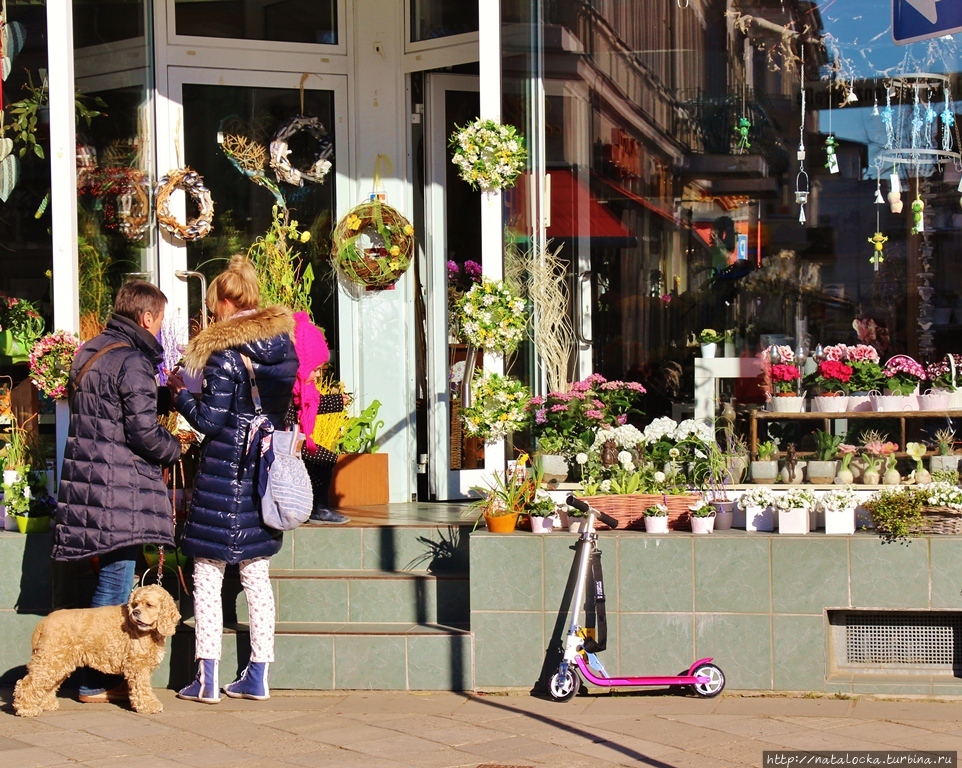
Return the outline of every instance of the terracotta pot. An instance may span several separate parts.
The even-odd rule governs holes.
[[[493,516],[485,514],[484,517],[488,531],[494,533],[511,533],[515,530],[518,520],[518,513],[512,513],[503,515]]]

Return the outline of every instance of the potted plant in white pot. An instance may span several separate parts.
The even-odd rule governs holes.
[[[714,358],[717,353],[717,346],[724,341],[724,335],[710,328],[704,328],[698,335],[698,340],[701,350],[701,356],[704,358]]]
[[[924,444],[917,442],[908,442],[905,447],[907,455],[916,462],[914,473],[915,484],[924,485],[932,482],[930,471],[924,468],[923,459],[927,452],[927,448]]]
[[[808,481],[812,484],[833,484],[837,473],[838,463],[836,459],[843,438],[822,430],[816,430],[814,434],[816,445],[815,458],[808,461],[807,466]]]
[[[705,534],[712,533],[714,525],[715,510],[711,503],[705,499],[701,499],[689,506],[691,518],[691,524],[692,532],[696,534]]]
[[[946,428],[936,431],[934,439],[936,446],[936,454],[929,458],[929,468],[932,473],[943,470],[957,470],[960,457],[953,453],[953,449],[955,437],[955,432],[950,429]]]
[[[556,505],[548,492],[539,486],[535,491],[531,500],[527,503],[524,513],[529,515],[532,533],[552,533],[555,517]]]
[[[750,465],[752,481],[757,484],[774,484],[778,475],[778,464],[777,460],[778,444],[775,439],[760,442],[757,447],[757,459],[753,460]]]
[[[644,523],[646,532],[651,533],[668,533],[668,509],[666,504],[659,503],[648,507],[644,511]]]
[[[745,491],[738,499],[738,506],[744,518],[744,527],[747,532],[770,532],[774,530],[776,521],[773,507],[775,500],[775,494],[768,486],[758,486]]]
[[[810,521],[809,516],[815,505],[815,498],[811,491],[803,488],[793,488],[778,496],[775,503],[778,513],[778,528],[780,534],[807,534],[810,529]]]
[[[817,510],[820,516],[824,514],[824,529],[826,534],[833,535],[853,534],[855,530],[855,511],[858,504],[858,499],[853,489],[849,486],[845,486],[834,489],[823,494],[817,503]]]

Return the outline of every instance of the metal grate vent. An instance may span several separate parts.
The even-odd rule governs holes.
[[[845,663],[854,665],[919,666],[953,667],[962,663],[962,614],[946,613],[866,612],[846,612],[844,616],[846,657]]]

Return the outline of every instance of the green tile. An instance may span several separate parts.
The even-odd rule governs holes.
[[[466,572],[468,567],[468,549],[470,526],[450,526],[434,527],[384,527],[363,529],[363,567],[370,570],[399,571]]]
[[[294,532],[284,533],[282,546],[281,550],[271,558],[270,565],[271,569],[288,569],[293,568],[293,562],[294,542],[295,536]]]
[[[770,537],[747,537],[727,536],[714,538],[710,537],[694,537],[695,579],[695,610],[702,612],[769,612],[771,608],[770,565]]]
[[[574,546],[577,540],[573,534],[558,534],[538,535],[542,542],[544,556],[543,605],[546,613],[553,615],[561,608],[568,580],[574,576],[572,571],[575,555]],[[603,565],[606,569],[606,587],[610,604],[617,606],[617,601],[611,593],[611,587],[616,586],[617,579],[609,577],[615,573],[616,564],[616,547],[604,540]]]
[[[315,622],[345,622],[349,620],[349,588],[347,579],[281,579],[276,581],[278,590],[277,615],[278,621]]]
[[[541,611],[543,603],[542,590],[542,536],[529,535],[476,533],[471,536],[470,570],[471,576],[471,600],[472,610],[497,610],[506,608],[524,611]]]
[[[623,611],[678,611],[691,612],[694,607],[692,558],[694,537],[682,536],[631,536],[626,534],[621,536],[618,581],[620,585],[620,597],[619,608]]]
[[[496,612],[472,611],[472,632],[474,636],[475,656],[475,685],[480,688],[488,686],[533,686],[540,677],[544,658],[545,642],[543,635],[541,612]]]
[[[852,683],[852,691],[854,695],[865,694],[901,696],[916,695],[932,695],[932,686],[928,683],[898,683],[888,684],[873,682],[859,683],[857,679]]]
[[[886,543],[877,537],[868,538],[854,537],[850,542],[852,606],[859,609],[876,608],[926,609],[929,605],[928,538],[911,540],[907,543]]]
[[[697,658],[712,657],[725,674],[727,687],[733,690],[772,690],[771,624],[769,615],[759,615],[700,613],[696,615],[695,654]]]
[[[407,641],[408,685],[411,690],[460,691],[473,689],[472,644],[472,636],[467,634],[436,637],[408,636]]]
[[[932,686],[932,694],[938,696],[962,696],[962,684],[956,678],[949,678],[950,681],[942,682],[938,680],[933,681]]]
[[[405,690],[407,686],[406,675],[406,638],[402,636],[354,636],[338,635],[334,637],[334,685],[337,689],[384,690]]]
[[[349,621],[378,623],[383,622],[435,623],[437,614],[437,596],[435,580],[426,575],[415,578],[393,579],[352,579],[349,583]]]
[[[817,536],[807,537],[772,537],[772,585],[774,613],[811,614],[821,616],[825,607],[845,607],[849,606],[848,565],[848,539]]]
[[[618,669],[608,669],[609,674],[632,675],[672,675],[688,669],[695,659],[693,631],[694,627],[692,613],[621,613],[619,619],[619,642],[622,649]]]
[[[470,621],[470,583],[468,578],[438,578],[436,586],[436,593],[437,605],[436,609],[437,621],[442,624],[461,624],[468,625]]]
[[[962,610],[962,549],[962,538],[933,536],[929,539],[931,578],[931,597],[933,610]]]
[[[293,555],[293,568],[300,569],[343,570],[360,570],[362,566],[362,528],[338,528],[308,525],[294,530]]]
[[[42,617],[28,614],[18,614],[11,610],[0,610],[0,684],[11,685],[26,673],[25,667],[30,658],[31,652],[31,638],[35,627]]]
[[[821,616],[786,616],[774,615],[773,620],[774,644],[774,666],[775,690],[796,691],[821,691],[825,689],[825,647],[825,619]]]
[[[334,636],[289,635],[275,635],[275,661],[270,668],[270,687],[279,689],[331,690],[334,686],[333,680],[334,656]]]
[[[52,587],[51,581],[52,569],[50,540],[49,536],[0,533],[0,595],[0,608],[16,608],[21,613],[47,614],[51,609]],[[11,539],[15,536],[21,540],[12,544],[5,540]]]

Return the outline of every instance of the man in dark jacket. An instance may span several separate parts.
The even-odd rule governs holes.
[[[81,347],[70,370],[70,387],[73,393],[68,434],[64,455],[54,533],[53,559],[61,562],[99,558],[98,582],[92,601],[92,607],[125,604],[132,588],[136,555],[145,543],[174,547],[172,512],[160,466],[175,462],[181,456],[181,443],[159,424],[157,416],[157,367],[163,358],[163,350],[156,337],[164,316],[166,297],[157,287],[145,281],[130,281],[118,289],[113,314],[104,332]],[[114,700],[104,684],[80,687],[80,700],[89,703]]]

